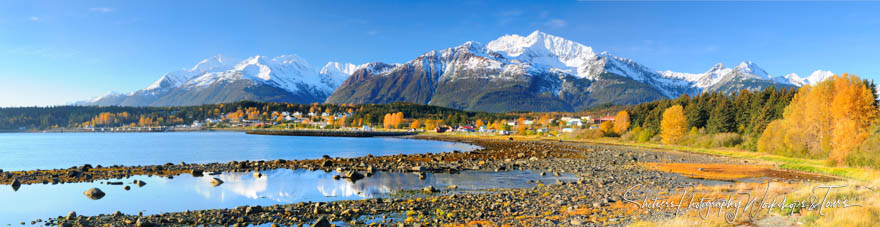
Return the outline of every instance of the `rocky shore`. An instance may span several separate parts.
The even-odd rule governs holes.
[[[368,223],[379,224],[404,224],[408,225],[450,223],[457,224],[483,224],[524,226],[569,225],[621,225],[637,218],[662,218],[670,215],[661,213],[650,214],[632,213],[621,205],[621,196],[626,189],[637,184],[643,185],[642,191],[670,191],[701,182],[675,174],[650,170],[640,167],[638,162],[691,163],[747,163],[741,160],[678,152],[669,152],[589,144],[548,141],[521,141],[433,136],[415,136],[414,139],[427,139],[471,143],[483,148],[475,151],[409,155],[371,156],[352,158],[325,157],[311,160],[235,161],[227,163],[191,164],[186,163],[145,166],[79,166],[65,169],[0,172],[0,184],[11,184],[15,189],[17,184],[87,182],[124,178],[134,175],[154,175],[171,177],[182,174],[201,176],[221,172],[246,172],[280,168],[337,171],[347,178],[369,177],[370,173],[378,171],[425,173],[436,172],[455,172],[465,170],[503,171],[514,170],[533,170],[548,174],[574,173],[579,179],[575,182],[542,182],[530,188],[497,190],[468,194],[452,193],[453,189],[440,189],[428,188],[410,193],[401,193],[387,198],[319,203],[302,203],[268,206],[248,206],[231,209],[218,209],[167,213],[155,215],[123,214],[119,213],[87,217],[72,215],[47,219],[46,225],[101,225],[105,224],[146,226],[151,225],[241,225],[256,224],[299,225],[328,226],[330,222],[359,225]],[[798,176],[781,180],[810,179],[810,175],[793,174]]]
[[[246,132],[247,134],[268,135],[291,136],[312,136],[335,137],[368,137],[391,136],[409,136],[418,134],[413,132],[377,131],[356,131],[334,130],[305,130],[298,129],[294,130],[250,130]]]

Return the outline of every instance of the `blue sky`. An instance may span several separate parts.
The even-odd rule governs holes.
[[[591,46],[598,52],[607,51],[615,55],[630,58],[654,69],[699,73],[720,62],[731,67],[745,60],[752,60],[773,75],[793,73],[805,76],[817,69],[854,73],[865,78],[880,80],[880,2],[831,3],[811,2],[605,2],[571,1],[475,1],[457,2],[401,1],[31,1],[0,1],[0,106],[57,105],[101,95],[109,91],[129,92],[146,87],[166,72],[192,66],[202,59],[219,54],[240,59],[255,55],[277,56],[283,54],[295,54],[307,59],[312,66],[321,67],[328,61],[360,63],[375,61],[405,62],[425,52],[455,46],[470,40],[486,43],[504,34],[525,34],[539,30]]]

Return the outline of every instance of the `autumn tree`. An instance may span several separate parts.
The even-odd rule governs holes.
[[[425,122],[424,128],[426,131],[433,130],[437,127],[435,123],[435,120],[431,119],[427,119]]]
[[[525,123],[525,120],[527,120],[523,117],[521,117],[517,119],[516,123],[516,129],[519,134],[524,135],[526,132],[527,127]]]
[[[605,136],[611,136],[615,135],[615,126],[613,122],[611,121],[605,121],[601,123],[599,127],[599,131]]]
[[[630,125],[630,119],[629,115],[627,111],[620,111],[616,116],[614,124],[614,132],[618,134],[619,135],[621,135],[629,129]]]
[[[480,127],[484,126],[484,124],[482,120],[478,119],[477,119],[475,123],[475,128],[479,129]]]
[[[417,129],[421,127],[421,122],[419,120],[416,120],[412,121],[410,125],[410,129]]]
[[[679,142],[684,136],[687,131],[687,120],[683,112],[683,109],[681,105],[674,105],[664,111],[662,115],[661,126],[661,139],[664,144],[674,144]]]
[[[785,111],[782,119],[771,122],[758,141],[758,150],[762,152],[799,157],[826,158],[830,164],[843,164],[849,154],[870,136],[870,126],[874,122],[877,112],[874,95],[869,85],[854,75],[845,74],[841,76],[834,75],[831,79],[819,83],[814,86],[808,85],[800,88]]]

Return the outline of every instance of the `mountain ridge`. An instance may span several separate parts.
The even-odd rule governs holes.
[[[805,79],[795,74],[773,77],[752,61],[743,61],[734,68],[728,68],[719,63],[702,73],[686,73],[670,71],[658,71],[630,59],[613,55],[605,51],[598,53],[590,46],[536,30],[525,36],[514,34],[502,36],[485,44],[469,41],[457,46],[425,52],[409,61],[398,64],[372,62],[358,65],[331,61],[319,69],[312,68],[306,60],[294,55],[283,55],[272,58],[256,55],[241,61],[231,60],[219,55],[205,59],[190,68],[169,72],[146,88],[126,94],[111,94],[76,103],[82,105],[120,105],[153,106],[214,103],[246,100],[261,101],[280,100],[298,103],[326,102],[331,103],[373,103],[410,102],[443,106],[471,110],[496,111],[572,111],[604,103],[627,104],[708,92],[733,92],[742,89],[760,89],[767,86],[796,87],[816,83],[829,77],[831,72],[818,70]]]

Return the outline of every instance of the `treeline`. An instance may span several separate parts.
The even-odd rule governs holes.
[[[682,106],[686,123],[686,129],[696,129],[709,134],[724,133],[737,133],[745,136],[750,141],[755,141],[770,122],[781,117],[786,107],[791,101],[797,91],[795,88],[778,88],[771,86],[759,91],[744,90],[730,94],[714,93],[705,93],[691,97],[687,95],[674,99],[659,100],[640,104],[630,107],[627,111],[630,115],[632,128],[638,127],[639,131],[651,135],[659,133],[664,110],[676,105]],[[748,148],[754,150],[754,143]]]
[[[448,108],[425,105],[405,103],[379,104],[345,104],[341,105],[327,104],[316,104],[269,103],[263,102],[244,101],[226,104],[213,104],[197,106],[167,107],[69,106],[0,108],[0,130],[17,130],[21,129],[38,130],[61,127],[81,127],[87,125],[100,127],[139,126],[164,126],[180,124],[189,124],[196,120],[204,120],[209,118],[220,119],[230,116],[245,119],[272,120],[271,113],[275,112],[328,113],[349,113],[352,117],[346,117],[348,121],[360,120],[366,124],[381,125],[386,114],[402,113],[404,118],[423,119],[435,119],[451,124],[465,124],[479,119],[490,120],[502,119],[510,116],[500,113],[469,112]]]
[[[659,134],[651,138],[666,144],[675,144],[691,146],[707,141],[712,142],[722,141],[726,146],[739,144],[739,142],[729,143],[723,141],[733,141],[741,136],[746,137],[742,147],[755,151],[792,157],[826,160],[829,165],[840,165],[880,167],[880,124],[878,116],[878,102],[875,94],[876,86],[872,81],[862,80],[855,75],[844,74],[834,76],[815,85],[808,85],[794,89],[782,89],[768,88],[759,92],[743,91],[729,95],[715,94],[705,94],[694,97],[683,96],[677,99],[656,101],[635,106],[630,109],[634,126],[627,139],[640,138],[659,127]],[[636,139],[643,142],[647,139]]]

